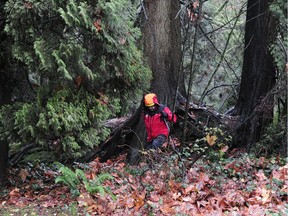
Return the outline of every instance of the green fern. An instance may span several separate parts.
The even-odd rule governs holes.
[[[70,188],[70,191],[72,195],[78,195],[80,194],[78,188],[78,186],[80,182],[78,179],[76,174],[69,168],[65,166],[60,163],[56,163],[56,165],[58,165],[60,167],[59,170],[62,174],[61,176],[57,176],[55,180],[55,183],[62,183],[66,185]]]
[[[107,193],[111,196],[114,201],[116,198],[114,194],[111,191],[109,187],[104,187],[103,184],[105,180],[112,180],[113,178],[110,174],[106,173],[100,174],[99,175],[94,178],[96,179],[89,180],[87,179],[85,173],[80,169],[76,169],[75,172],[60,163],[56,162],[55,164],[60,167],[59,170],[60,171],[62,175],[56,177],[55,182],[58,183],[62,183],[68,186],[72,195],[79,195],[79,190],[78,188],[81,183],[83,183],[85,188],[90,194],[94,194],[99,193],[103,196]]]

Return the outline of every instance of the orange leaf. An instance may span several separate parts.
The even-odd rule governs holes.
[[[174,209],[169,206],[171,205],[167,205],[167,204],[163,206],[159,209],[165,214],[167,214],[171,215],[175,214],[175,210]]]
[[[182,184],[181,186],[181,183],[178,183],[172,180],[172,179],[170,180],[169,181],[169,186],[171,189],[172,190],[179,190],[177,189],[181,188]]]
[[[206,139],[207,143],[211,146],[212,146],[216,143],[217,137],[213,135],[207,134]]]
[[[91,173],[86,174],[86,178],[90,180],[91,180],[95,179],[95,175],[96,177],[95,173],[91,172]]]
[[[108,99],[108,98],[105,94],[101,92],[97,92],[99,96],[99,99],[97,99],[101,104],[106,105],[107,105],[109,100]]]
[[[132,196],[134,199],[135,209],[138,210],[144,205],[144,201],[146,194],[144,190],[141,194],[138,194],[135,190],[132,195]]]
[[[203,172],[201,172],[199,176],[199,178],[201,181],[208,182],[209,180],[209,176]]]

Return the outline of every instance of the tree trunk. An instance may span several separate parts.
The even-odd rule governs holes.
[[[235,137],[235,142],[236,146],[245,147],[250,148],[255,142],[259,141],[263,127],[268,122],[273,118],[273,96],[268,94],[275,84],[275,67],[268,50],[269,44],[273,38],[275,31],[272,18],[269,12],[269,4],[270,0],[248,0],[245,33],[245,44],[244,57],[239,96],[235,109],[235,113],[240,116],[240,126],[238,127],[237,134]]]
[[[185,93],[184,76],[180,69],[181,59],[181,41],[180,20],[176,13],[180,10],[180,1],[170,0],[144,0],[143,3],[144,7],[143,9],[145,17],[142,30],[143,36],[144,54],[146,57],[153,74],[153,78],[150,90],[157,94],[160,103],[165,104],[172,110],[173,110],[175,95],[176,97],[177,88],[182,95],[186,95]],[[137,156],[138,150],[143,143],[145,143],[145,130],[143,120],[140,118],[135,131],[137,135],[133,136],[131,144],[132,149],[130,153],[130,160],[133,164],[138,157]]]
[[[8,156],[9,146],[7,141],[5,140],[1,140],[0,138],[0,188],[4,187],[6,185],[7,175]],[[11,85],[8,85],[8,80],[3,73],[3,71],[0,71],[0,107],[5,104],[9,103],[11,100]],[[0,64],[0,67],[3,68],[2,65],[3,60]]]
[[[151,91],[156,93],[161,103],[167,104],[172,108],[173,101],[177,87],[177,83],[179,86],[179,90],[182,95],[185,95],[184,77],[180,70],[181,56],[181,41],[180,22],[179,17],[176,18],[178,12],[180,8],[180,1],[168,0],[146,0],[144,3],[146,14],[146,19],[143,28],[143,33],[144,53],[147,58],[150,67],[153,73],[153,79],[151,85]]]
[[[12,87],[12,83],[10,83],[9,78],[7,75],[9,70],[8,69],[8,61],[10,55],[10,51],[7,45],[7,36],[4,32],[4,24],[5,26],[4,17],[4,6],[6,1],[0,3],[0,52],[1,50],[0,57],[0,107],[3,105],[10,103],[11,99]],[[9,145],[7,141],[5,140],[1,140],[1,136],[0,138],[0,188],[4,187],[6,185],[7,177],[8,153],[9,151]]]

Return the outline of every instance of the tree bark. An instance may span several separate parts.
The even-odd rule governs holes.
[[[235,114],[240,116],[240,125],[238,127],[237,134],[235,137],[235,145],[237,146],[250,148],[255,142],[259,141],[263,127],[268,122],[273,118],[273,96],[268,94],[275,84],[275,75],[276,70],[268,50],[269,44],[273,38],[275,31],[273,24],[273,19],[269,12],[269,3],[272,0],[248,0],[245,31],[245,46],[240,88],[239,97],[235,107]]]
[[[182,95],[186,96],[184,81],[184,77],[180,70],[181,58],[181,39],[180,22],[179,17],[176,16],[180,8],[180,2],[172,0],[146,0],[144,3],[146,14],[146,20],[145,20],[142,32],[143,33],[144,53],[147,58],[148,62],[153,74],[153,79],[151,85],[151,91],[156,93],[161,102],[170,106],[171,108],[177,88],[177,83],[179,86],[179,90]]]
[[[184,76],[181,70],[180,63],[181,65],[181,41],[180,20],[177,14],[180,9],[180,1],[168,0],[143,0],[143,9],[145,17],[142,27],[144,54],[146,57],[153,74],[150,91],[156,93],[160,103],[165,104],[172,110],[174,105],[177,89],[182,95],[186,96],[184,81]],[[137,162],[138,156],[138,150],[145,142],[146,136],[143,120],[139,114],[140,119],[135,130],[135,136],[133,136],[131,144],[130,160],[131,164]]]
[[[8,158],[9,146],[8,142],[5,140],[1,140],[0,138],[0,188],[4,187],[6,185],[7,175]],[[12,93],[11,85],[8,84],[8,79],[3,72],[4,71],[0,71],[0,107],[5,104],[8,104],[11,100],[11,91]],[[1,61],[0,65],[1,69],[3,65],[3,61]]]
[[[10,103],[11,99],[12,89],[12,82],[11,84],[12,79],[9,79],[8,72],[9,71],[8,67],[8,63],[10,55],[10,53],[7,42],[7,36],[4,32],[4,24],[5,26],[4,17],[4,6],[6,1],[2,1],[0,4],[0,49],[1,53],[0,58],[0,107],[3,105]],[[5,140],[1,140],[1,136],[0,139],[0,188],[4,187],[6,185],[7,177],[8,156],[9,148],[9,143]]]

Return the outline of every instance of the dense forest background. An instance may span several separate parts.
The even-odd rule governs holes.
[[[232,202],[230,196],[217,201],[219,212],[233,212],[231,206],[244,212],[255,204],[261,205],[259,216],[269,204],[270,212],[284,212],[287,207],[282,203],[288,197],[285,186],[287,147],[287,2],[283,0],[200,1],[144,0],[85,1],[77,0],[58,1],[54,0],[4,0],[0,4],[0,178],[4,202],[16,203],[15,199],[21,196],[17,189],[37,177],[35,168],[47,174],[47,182],[54,181],[68,185],[71,194],[78,198],[77,205],[83,211],[103,213],[100,207],[93,206],[96,199],[105,206],[110,202],[117,203],[114,210],[121,206],[134,212],[171,214],[180,211],[167,204],[163,188],[136,190],[142,182],[135,179],[145,176],[145,184],[152,184],[151,178],[167,180],[174,201],[180,202],[178,191],[181,195],[181,201],[193,205],[187,212],[197,207],[197,211],[204,214],[201,208],[208,205],[210,196],[215,198],[223,186],[219,181],[234,183],[241,179],[244,188],[253,181],[262,191],[255,191],[253,186],[246,196],[237,194],[238,199]],[[140,116],[142,95],[150,91],[156,92],[161,103],[165,103],[180,116],[178,125],[171,126],[171,147],[164,152],[150,155],[141,151],[145,136]],[[122,183],[120,172],[137,177],[128,179],[136,192],[130,195],[134,201],[119,201],[115,195],[122,195],[113,183],[104,181],[114,179]],[[199,121],[192,118],[197,112],[207,114],[208,110],[213,116],[205,116],[205,121],[215,118],[214,126],[201,124],[201,136],[195,136],[194,130],[199,129]],[[141,162],[146,161],[149,168],[138,162],[135,169],[126,164],[136,158]],[[152,191],[162,194],[166,206],[152,195]],[[13,184],[12,175],[20,177],[20,184]],[[86,191],[85,198],[79,202],[85,184]],[[171,170],[163,170],[163,164],[171,164]],[[265,185],[268,178],[275,179],[269,183],[273,190]],[[242,175],[239,167],[233,158],[243,165]],[[222,175],[226,177],[215,180],[213,174]],[[106,199],[97,197],[99,193],[109,195]],[[153,196],[158,203],[156,207],[151,204]],[[189,189],[188,181],[194,181],[195,185]],[[88,154],[90,163],[82,164]],[[258,179],[249,179],[256,171]],[[113,118],[118,126],[108,124]],[[128,153],[128,158],[123,159],[123,152]],[[148,199],[149,208],[143,209]],[[106,160],[98,162],[103,154]],[[219,187],[215,192],[210,188],[215,186]],[[43,193],[49,189],[42,185]],[[244,166],[246,160],[252,167]],[[185,100],[179,103],[179,95]],[[30,180],[27,173],[33,173]],[[159,174],[151,175],[152,170]],[[194,198],[193,191],[199,194]],[[112,190],[106,189],[106,183]],[[180,173],[173,173],[173,168]],[[187,185],[182,187],[179,182]],[[111,170],[104,167],[111,166]]]

